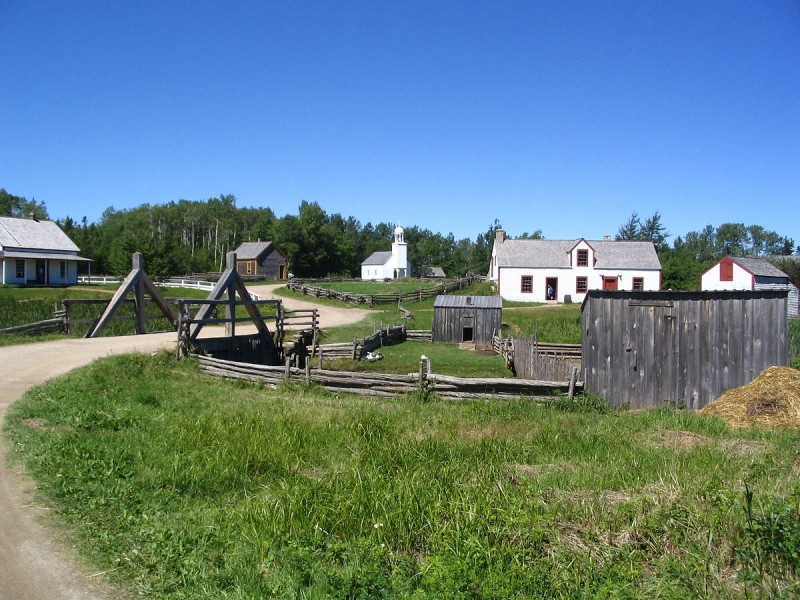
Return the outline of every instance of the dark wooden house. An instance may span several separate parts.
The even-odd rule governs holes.
[[[768,367],[788,364],[787,291],[622,292],[591,290],[582,306],[582,368],[586,389],[602,397],[613,406],[629,405],[633,408],[644,408],[667,404],[698,410],[713,401],[726,391],[749,383]]]
[[[453,343],[474,342],[477,348],[491,347],[493,334],[499,332],[502,319],[502,298],[498,296],[478,296],[438,295],[435,300],[432,333],[434,342]]]
[[[288,280],[288,257],[278,246],[271,241],[258,241],[256,242],[244,242],[235,250],[236,258],[236,270],[240,275],[258,277],[271,280]]]

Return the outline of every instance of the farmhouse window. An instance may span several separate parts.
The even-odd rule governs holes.
[[[521,277],[521,293],[532,293],[533,289],[533,277],[529,275]]]
[[[634,277],[632,283],[632,289],[635,291],[643,291],[644,289],[644,278],[640,277]]]
[[[720,281],[733,281],[733,262],[729,260],[724,260],[720,262]]]
[[[578,249],[577,252],[577,266],[584,267],[588,266],[588,250],[584,249]]]
[[[23,279],[25,276],[25,260],[16,260],[15,270],[17,279]]]
[[[67,262],[65,261],[60,261],[60,278],[63,280],[67,278]]]
[[[577,276],[576,279],[576,293],[586,293],[588,289],[588,278],[584,276]]]

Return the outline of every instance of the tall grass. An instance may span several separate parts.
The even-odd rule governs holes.
[[[789,338],[788,343],[790,363],[794,368],[800,369],[800,316],[789,320]]]
[[[523,401],[420,403],[409,398],[387,401],[331,394],[301,387],[272,390],[211,379],[198,373],[192,361],[175,364],[166,355],[109,358],[32,391],[8,411],[7,431],[15,456],[23,461],[58,518],[66,521],[97,567],[136,593],[157,597],[457,598],[690,597],[788,597],[797,594],[800,493],[796,467],[799,432],[730,431],[718,420],[666,409],[636,413],[602,412],[570,412],[565,402],[549,406]]]

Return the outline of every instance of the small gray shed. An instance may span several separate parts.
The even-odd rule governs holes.
[[[482,296],[438,295],[435,300],[432,333],[434,342],[451,343],[474,342],[477,349],[491,347],[493,334],[500,331],[502,316],[502,298],[498,296]]]
[[[787,291],[616,292],[592,290],[587,295],[582,308],[582,365],[586,389],[601,396],[612,406],[628,405],[632,408],[646,408],[664,404],[700,409],[728,390],[749,383],[768,367],[788,364],[788,346]]]

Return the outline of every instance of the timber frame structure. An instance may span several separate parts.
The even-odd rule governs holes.
[[[165,317],[177,328],[177,317],[161,292],[154,284],[145,271],[143,255],[139,252],[135,252],[132,257],[132,270],[123,281],[99,318],[89,329],[84,337],[89,338],[97,337],[112,319],[117,311],[132,291],[135,305],[135,328],[137,334],[145,334],[145,292],[148,292]]]

